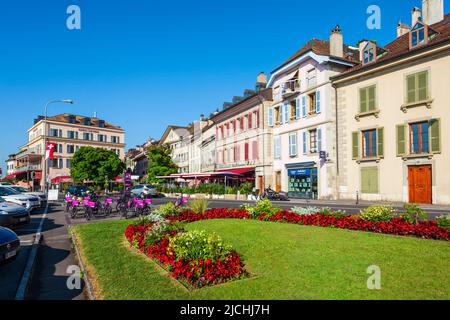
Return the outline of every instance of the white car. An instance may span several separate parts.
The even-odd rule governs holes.
[[[150,185],[144,184],[133,186],[131,192],[133,195],[142,196],[146,195],[155,196],[157,195],[157,191],[155,187]]]
[[[44,208],[47,203],[47,197],[45,193],[43,192],[31,192],[26,189],[26,188],[19,186],[12,185],[10,186],[5,186],[21,194],[24,194],[38,197],[40,201],[40,206]]]
[[[2,197],[5,201],[17,204],[27,209],[28,213],[40,207],[40,201],[39,197],[30,195],[22,194],[19,193],[13,190],[6,186],[0,186],[0,197]]]

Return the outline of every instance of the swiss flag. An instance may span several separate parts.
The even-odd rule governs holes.
[[[46,159],[54,159],[54,152],[56,145],[56,143],[52,142],[48,142],[46,148],[45,160]]]

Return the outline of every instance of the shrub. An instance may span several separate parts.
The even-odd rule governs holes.
[[[311,215],[319,212],[320,210],[319,208],[315,207],[295,207],[291,209],[291,211],[299,215]]]
[[[192,199],[194,200],[190,200],[188,204],[188,208],[193,212],[197,214],[201,214],[202,213],[208,209],[209,203],[206,199]]]
[[[449,214],[445,214],[440,216],[435,219],[438,226],[442,228],[450,229],[450,216]]]
[[[428,214],[422,209],[416,205],[414,204],[405,204],[403,208],[407,211],[405,212],[400,214],[400,216],[404,221],[417,224],[421,220],[427,220],[428,218]]]
[[[157,210],[154,211],[155,214],[158,214],[164,217],[176,215],[178,215],[180,211],[180,209],[176,207],[174,203],[170,202],[160,206]]]
[[[275,207],[273,206],[271,201],[267,199],[263,200],[258,200],[255,205],[242,205],[241,208],[242,209],[246,211],[252,216],[256,217],[257,216],[263,215],[270,216],[274,215],[281,211],[281,207]]]
[[[196,230],[178,234],[171,238],[169,242],[169,250],[171,250],[177,259],[187,260],[206,259],[216,260],[217,259],[221,260],[225,258],[230,254],[232,247],[223,243],[222,239],[218,236],[214,234],[209,234],[205,231]]]
[[[322,215],[335,217],[336,218],[342,218],[346,216],[347,216],[347,212],[343,210],[340,210],[334,211],[330,208],[328,207],[323,207],[325,208],[321,208],[318,213]]]
[[[251,182],[247,181],[247,182],[242,183],[239,190],[240,192],[240,194],[242,194],[246,195],[251,194],[251,193],[253,189],[253,184]]]
[[[160,241],[167,235],[169,235],[172,233],[182,231],[184,230],[184,223],[180,222],[168,223],[170,222],[158,222],[160,223],[155,223],[152,227],[148,229],[144,235],[144,243],[148,246]]]
[[[237,189],[234,187],[227,187],[226,190],[226,194],[232,194],[230,195],[237,194]]]
[[[360,217],[364,220],[373,222],[390,221],[393,217],[395,213],[395,211],[392,207],[388,206],[375,205],[367,208],[361,211]]]

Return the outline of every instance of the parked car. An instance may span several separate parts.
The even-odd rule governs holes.
[[[88,191],[91,192],[93,191],[88,188],[89,187],[83,186],[69,186],[67,189],[66,196],[68,197],[77,196],[81,196],[85,195]]]
[[[30,222],[30,214],[28,210],[22,206],[17,204],[6,201],[3,197],[0,197],[0,226],[15,226],[21,224],[25,224]]]
[[[10,186],[13,184],[6,182],[0,182],[0,185]]]
[[[39,198],[41,208],[46,206],[47,202],[47,197],[45,193],[43,192],[31,192],[29,191],[25,188],[20,186],[16,186],[12,185],[13,186],[6,186],[9,188],[13,190],[22,194],[25,194],[35,196]]]
[[[5,201],[14,203],[20,205],[25,208],[26,208],[28,212],[30,212],[40,207],[40,201],[38,197],[30,195],[22,194],[18,192],[13,190],[7,186],[0,186],[0,197],[3,197]]]
[[[20,249],[20,241],[17,235],[11,230],[7,228],[0,227],[0,264],[3,265],[12,261],[16,258]]]
[[[157,191],[156,187],[149,185],[145,184],[142,184],[132,187],[131,193],[134,195],[140,196],[145,195],[155,196],[158,194]]]

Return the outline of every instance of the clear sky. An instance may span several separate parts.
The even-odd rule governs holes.
[[[328,39],[330,31],[337,23],[341,25],[345,43],[354,45],[362,38],[376,39],[382,45],[395,39],[397,20],[410,23],[412,6],[421,6],[421,0],[377,0],[317,1],[285,0],[281,1],[251,0],[212,0],[208,1],[180,0],[165,1],[139,0],[106,1],[102,0],[13,0],[0,2],[0,161],[4,170],[6,157],[26,142],[26,131],[38,114],[42,114],[45,102],[51,99],[74,99],[75,105],[52,105],[49,114],[68,112],[84,115],[92,115],[94,111],[102,118],[125,128],[127,149],[143,142],[149,137],[159,138],[168,124],[184,125],[199,118],[200,114],[208,115],[235,95],[241,95],[244,89],[253,87],[258,73],[263,70],[269,73],[311,38]],[[81,30],[68,30],[66,26],[67,6],[77,4],[81,9]],[[366,26],[368,5],[377,4],[381,9],[381,30],[369,30]],[[446,1],[445,12],[449,11],[450,0]]]

